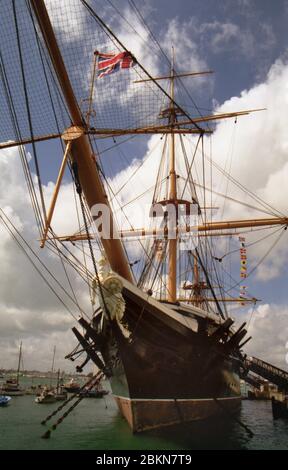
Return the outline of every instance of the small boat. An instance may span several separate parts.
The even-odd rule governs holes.
[[[9,394],[9,396],[21,396],[25,394],[24,389],[21,388],[17,379],[9,378],[11,379],[7,379],[5,383],[3,384],[1,388],[1,392],[5,392]]]
[[[22,341],[20,344],[19,351],[18,364],[16,378],[12,377],[13,378],[8,378],[5,383],[2,384],[1,388],[1,392],[6,392],[11,396],[21,396],[25,393],[24,389],[19,386],[20,365],[21,364],[22,352]]]
[[[69,383],[65,384],[64,384],[63,388],[69,393],[79,393],[81,389],[81,385],[76,381],[72,378]]]
[[[7,405],[11,399],[11,397],[9,396],[4,395],[0,395],[0,407],[3,407]]]
[[[53,391],[46,388],[47,389],[44,389],[40,395],[35,398],[35,402],[39,404],[46,404],[55,403],[57,400],[56,395]]]
[[[67,393],[62,385],[60,385],[60,371],[58,371],[57,384],[56,388],[52,388],[50,382],[50,386],[43,386],[39,385],[40,391],[41,392],[37,394],[37,396],[34,402],[43,404],[54,403],[57,401],[63,401],[67,399]],[[55,353],[55,347],[54,349],[54,355]],[[53,371],[53,365],[52,367],[52,373]],[[54,362],[54,358],[53,356],[53,360]]]
[[[57,401],[63,401],[67,399],[67,392],[64,387],[63,384],[63,380],[64,379],[60,378],[60,369],[58,370],[57,379],[57,383],[56,388],[54,391],[55,396]]]
[[[272,409],[273,417],[274,419],[285,418],[287,419],[288,417],[288,400],[287,396],[283,401],[278,400],[274,397],[273,396],[271,400],[272,404]]]
[[[86,388],[86,387],[82,390],[80,392],[78,396],[88,398],[103,398],[103,396],[107,395],[109,392],[103,388],[102,387],[100,383],[96,383],[92,388]]]
[[[62,386],[61,387],[57,387],[54,392],[54,394],[56,398],[57,401],[63,401],[67,399],[67,393]]]
[[[40,384],[38,385],[33,385],[25,390],[25,395],[33,395],[38,396],[42,393],[44,386]]]
[[[83,389],[79,394],[79,396],[87,398],[103,398],[103,396],[107,395],[109,392],[103,389],[97,389],[87,390]]]

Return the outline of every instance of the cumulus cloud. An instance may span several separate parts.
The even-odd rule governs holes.
[[[85,16],[80,14],[82,7],[77,0],[61,0],[61,3],[57,0],[46,0],[45,4],[51,20],[53,26],[57,32],[61,34],[62,40],[69,44],[70,43],[79,40],[83,40],[83,34],[85,30]]]
[[[46,371],[51,370],[53,351],[53,347],[56,346],[55,362],[54,365],[55,370],[59,368],[63,371],[71,372],[75,372],[75,367],[68,361],[64,359],[65,355],[75,347],[75,340],[66,324],[66,332],[55,328],[48,333],[43,331],[38,333],[32,329],[30,330],[25,327],[25,330],[21,330],[15,325],[15,332],[5,332],[5,335],[1,336],[0,345],[1,361],[0,366],[4,368],[16,369],[18,362],[20,341],[22,341],[22,358],[21,369],[32,370],[37,370]]]
[[[246,316],[249,325],[248,334],[252,336],[252,340],[245,346],[245,352],[249,355],[258,357],[279,367],[285,370],[288,370],[287,352],[288,354],[288,307],[281,305],[264,303],[266,304],[260,305],[252,312],[252,309],[249,310]]]
[[[236,57],[243,56],[247,59],[251,59],[257,56],[260,51],[270,50],[274,45],[276,41],[272,26],[264,23],[260,25],[257,35],[252,31],[241,27],[237,24],[230,21],[224,22],[215,21],[213,22],[206,22],[197,27],[201,36],[205,38],[210,44],[214,53],[233,51],[237,52]]]
[[[0,343],[1,367],[16,367],[17,363],[15,360],[20,340],[23,340],[25,367],[29,368],[48,369],[51,365],[51,351],[54,343],[58,345],[58,367],[69,369],[74,368],[63,358],[76,343],[70,330],[75,321],[47,286],[5,229],[0,223],[0,271],[1,275],[0,292]],[[72,295],[59,260],[47,250],[40,250],[39,245],[39,237],[33,215],[17,149],[8,149],[0,152],[0,172],[2,176],[0,183],[0,207],[50,270]],[[65,183],[61,189],[60,197],[57,202],[53,227],[60,234],[74,233],[77,228],[73,194],[71,184]],[[68,274],[83,310],[89,307],[89,293],[72,270],[68,268]],[[45,272],[46,276],[76,318],[79,314],[78,309],[71,301],[59,288],[49,275]],[[50,183],[43,187],[47,206],[49,205],[54,185]],[[36,262],[37,266],[44,272],[42,267]]]
[[[180,23],[179,19],[175,18],[168,22],[166,32],[162,41],[163,47],[170,58],[172,54],[171,49],[173,45],[175,53],[176,65],[177,69],[183,71],[198,71],[207,70],[207,64],[202,56],[200,56],[199,47],[196,34],[194,20],[192,19]]]
[[[255,113],[243,118],[239,117],[236,126],[234,121],[220,123],[217,127],[213,140],[213,159],[224,169],[229,161],[232,176],[250,190],[282,214],[287,214],[287,194],[285,180],[287,173],[287,135],[285,123],[285,119],[288,103],[288,90],[287,86],[288,72],[288,65],[279,59],[270,69],[266,81],[242,92],[239,96],[231,98],[218,108],[215,112],[231,112],[239,110],[262,108],[267,108],[266,111]],[[257,273],[262,280],[268,280],[279,276],[287,259],[286,238],[285,233],[277,248]],[[225,206],[224,218],[228,219],[256,217],[268,217],[270,215],[227,202]],[[273,243],[273,237],[268,239],[261,245],[256,245],[251,249],[250,256],[255,261],[261,257]],[[244,192],[240,192],[233,184],[229,183],[228,194],[250,204],[261,207]],[[225,193],[225,182],[219,183],[220,179],[214,181],[214,188]],[[227,136],[233,136],[233,150],[229,150],[227,143]]]
[[[280,117],[285,112],[288,100],[288,93],[287,82],[288,66],[279,59],[271,68],[265,82],[258,84],[250,89],[242,91],[240,96],[234,97],[228,100],[216,110],[219,112],[232,112],[236,110],[240,110],[262,108],[267,108],[266,111],[252,115],[246,118],[239,118],[237,128],[237,145],[240,141],[240,145],[235,146],[235,154],[234,171],[241,176],[246,172],[246,185],[258,189],[267,182],[268,178],[286,163],[287,159],[287,136],[285,130],[285,123]],[[229,124],[221,123],[217,128],[217,135],[220,141],[229,129]],[[217,161],[222,161],[225,156],[225,149],[221,146],[218,151]],[[246,171],[247,165],[248,161],[256,171]],[[230,130],[234,123],[230,124]]]

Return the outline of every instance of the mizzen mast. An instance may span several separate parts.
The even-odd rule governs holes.
[[[115,223],[112,212],[105,189],[101,180],[97,167],[93,150],[88,138],[85,134],[86,127],[77,102],[54,32],[43,0],[31,0],[31,4],[40,28],[63,94],[72,119],[72,126],[77,127],[81,136],[65,143],[71,142],[71,146],[70,153],[73,163],[76,163],[80,182],[88,205],[90,209],[96,204],[101,204],[106,205],[109,211],[110,225],[110,234],[115,230]],[[112,269],[129,281],[133,282],[130,268],[121,240],[110,236],[109,239],[101,239],[105,252]],[[65,134],[69,136],[69,131]]]

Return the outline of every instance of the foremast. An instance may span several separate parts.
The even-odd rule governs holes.
[[[95,204],[100,204],[104,205],[108,208],[110,221],[110,233],[114,232],[116,227],[113,215],[106,192],[100,177],[95,159],[94,152],[88,138],[85,134],[85,125],[71,84],[64,63],[50,20],[44,1],[45,0],[31,0],[31,4],[40,28],[64,97],[72,119],[72,126],[76,127],[77,131],[80,135],[76,139],[65,141],[69,147],[69,153],[73,163],[76,163],[80,182],[88,206],[91,210]],[[123,246],[122,241],[118,238],[112,236],[108,238],[100,238],[107,257],[112,269],[129,281],[133,282],[131,270]],[[49,230],[50,221],[46,222],[46,226]],[[66,134],[69,139],[69,133]]]

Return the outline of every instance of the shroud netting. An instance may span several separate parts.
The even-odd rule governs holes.
[[[52,65],[36,20],[33,15],[29,2],[25,0],[17,0],[15,4],[17,27],[16,26],[12,0],[2,0],[0,4],[1,11],[0,22],[1,83],[0,88],[0,141],[17,140],[61,132],[72,123]],[[46,5],[68,73],[79,106],[85,119],[89,104],[88,102],[91,85],[95,50],[106,53],[124,50],[108,34],[79,0],[66,0],[60,1],[46,0]],[[160,109],[167,104],[167,96],[151,81],[139,84],[133,81],[148,78],[137,64],[133,68],[122,70],[95,80],[90,126],[99,129],[130,129],[165,123],[158,118]],[[11,118],[11,104],[15,112],[20,132],[20,137],[15,133],[14,124]],[[21,67],[19,48],[23,59],[23,71]],[[31,130],[28,118],[28,107],[31,115]],[[93,0],[90,4],[98,14]],[[28,106],[25,97],[25,86],[28,98]]]
[[[52,73],[51,64],[43,57],[44,65],[42,67],[41,54],[41,47],[37,39],[33,23],[26,2],[22,0],[15,1],[16,16],[19,39],[18,43],[12,0],[2,0],[0,4],[1,11],[0,18],[0,79],[0,141],[15,140],[19,138],[15,133],[10,112],[12,106],[15,112],[17,123],[22,138],[31,138],[22,72],[19,47],[20,46],[23,62],[23,70],[30,111],[31,112],[32,130],[34,136],[53,133],[57,133],[57,127],[49,94],[50,91],[57,119],[61,128],[65,128],[70,123],[70,119],[61,101],[54,77]]]

